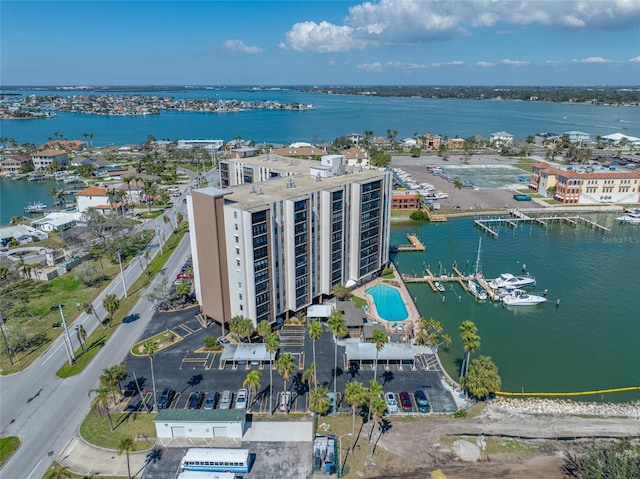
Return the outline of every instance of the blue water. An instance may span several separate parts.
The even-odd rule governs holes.
[[[305,141],[314,143],[331,142],[336,138],[354,132],[373,131],[375,136],[387,137],[387,130],[397,130],[399,139],[425,133],[464,137],[478,134],[487,137],[496,131],[505,130],[521,139],[543,131],[557,133],[573,130],[588,132],[593,138],[624,130],[624,134],[640,137],[640,122],[637,108],[575,104],[416,98],[393,98],[335,95],[289,91],[192,90],[184,92],[137,92],[143,94],[181,98],[239,99],[244,100],[275,100],[285,103],[296,102],[315,105],[316,109],[307,111],[257,110],[233,113],[205,113],[166,111],[158,115],[133,117],[112,117],[59,112],[55,118],[38,120],[0,120],[3,137],[15,139],[19,143],[43,144],[57,132],[68,138],[84,140],[83,133],[94,133],[93,143],[97,146],[132,144],[145,142],[149,134],[158,139],[220,138],[228,141],[238,136],[260,143],[287,144],[296,141]],[[79,92],[22,91],[24,95],[43,95],[48,94],[71,95]]]
[[[364,291],[373,297],[378,314],[383,319],[389,321],[401,321],[408,318],[408,312],[405,306],[402,298],[400,292],[396,289],[383,284],[377,284],[372,287]]]

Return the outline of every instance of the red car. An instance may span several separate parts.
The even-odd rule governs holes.
[[[408,412],[412,411],[412,404],[411,399],[408,392],[404,391],[401,391],[399,395],[401,405],[403,410]]]
[[[182,272],[177,275],[177,279],[192,279],[193,277],[193,272],[191,271],[184,271],[186,272]]]

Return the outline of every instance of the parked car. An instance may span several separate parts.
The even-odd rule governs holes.
[[[414,395],[415,397],[417,407],[419,412],[424,413],[428,413],[430,410],[430,405],[425,393],[423,390],[417,390]]]
[[[159,409],[164,409],[169,407],[173,401],[175,395],[175,391],[169,387],[165,387],[162,392],[157,405]]]
[[[388,393],[385,393],[385,399],[387,406],[387,412],[390,414],[394,414],[398,412],[398,404],[396,399],[394,393],[390,392],[386,392]]]
[[[193,270],[189,268],[186,270],[181,272],[177,275],[177,279],[192,279],[193,277]]]
[[[246,409],[247,405],[248,396],[248,392],[247,389],[243,388],[238,390],[236,396],[235,409]]]
[[[334,405],[335,401],[334,393],[333,392],[329,392],[327,395],[329,399],[329,407],[328,412],[333,412]]]
[[[280,405],[280,410],[282,411],[286,411],[290,409],[291,403],[291,391],[287,391],[281,394]]]
[[[230,409],[232,401],[233,396],[231,391],[229,390],[224,390],[220,398],[219,404],[219,408],[222,409]]]
[[[200,409],[201,406],[204,399],[204,393],[198,392],[193,392],[190,397],[189,399],[188,408],[191,409]]]
[[[406,391],[401,391],[399,395],[401,407],[405,412],[409,412],[412,411],[412,404],[411,399],[408,392]]]
[[[219,394],[218,392],[214,392],[206,395],[204,402],[203,409],[208,410],[216,409],[215,408],[219,398]]]

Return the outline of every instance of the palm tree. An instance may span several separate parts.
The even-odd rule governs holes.
[[[453,205],[453,200],[455,196],[455,191],[458,190],[462,189],[463,185],[461,181],[459,179],[455,179],[453,183],[454,187],[450,204]]]
[[[93,314],[98,322],[103,328],[105,327],[97,314],[96,310],[95,309],[91,303],[84,303],[83,306],[84,312],[87,314]]]
[[[286,394],[287,388],[287,382],[288,380],[295,370],[295,364],[294,359],[291,353],[282,353],[276,361],[276,368],[283,378],[283,394]],[[285,403],[285,411],[288,416],[289,410],[289,405]]]
[[[256,331],[259,336],[264,340],[264,339],[267,335],[271,333],[271,326],[268,320],[262,320],[257,324]]]
[[[337,397],[337,355],[338,338],[346,337],[347,331],[347,327],[343,315],[338,311],[333,311],[328,320],[328,328],[334,336],[335,349],[334,352],[334,376],[333,380],[334,392],[334,398]]]
[[[90,398],[93,395],[97,396],[96,406],[101,415],[101,409],[99,409],[99,406],[103,406],[106,410],[107,415],[111,432],[115,431],[114,430],[112,419],[110,413],[109,405],[108,400],[108,395],[111,391],[111,389],[107,387],[100,387],[95,389],[91,389],[88,394]]]
[[[381,397],[384,391],[382,386],[374,380],[372,380],[369,387],[366,391],[367,395],[367,400],[369,408],[368,415],[368,421],[372,421],[371,420],[375,407],[377,406],[376,401],[381,400],[384,404],[384,399]],[[371,441],[374,428],[374,423],[372,423],[369,434],[368,439],[370,443]]]
[[[154,408],[152,409],[157,410],[157,402],[156,395],[155,380],[153,363],[153,359],[157,351],[158,347],[157,343],[153,339],[148,339],[143,343],[143,347],[150,360],[152,384],[154,403],[153,404]]]
[[[111,367],[111,369],[114,380],[117,384],[119,389],[122,390],[121,382],[128,378],[128,374],[127,367],[125,363],[121,363]]]
[[[381,330],[374,330],[372,336],[372,340],[376,347],[376,354],[374,370],[374,381],[377,377],[377,371],[378,359],[379,351],[383,349],[388,340],[386,333]]]
[[[133,204],[132,198],[131,191],[131,185],[133,182],[137,182],[137,178],[134,176],[125,176],[123,179],[124,182],[127,183],[129,199]]]
[[[115,394],[117,390],[116,386],[118,381],[115,376],[113,368],[104,368],[99,378],[101,387],[108,389],[112,393],[113,399],[113,403],[116,404],[116,396]]]
[[[301,381],[309,386],[309,390],[317,388],[317,383],[315,378],[316,374],[316,366],[315,362],[310,364],[308,368],[302,373],[301,377]]]
[[[352,437],[355,432],[355,418],[356,410],[366,404],[368,399],[367,398],[366,391],[361,382],[355,381],[351,381],[346,384],[344,395],[346,401],[351,405],[352,411]],[[355,445],[356,440],[353,441],[352,450]]]
[[[128,478],[131,479],[130,460],[130,454],[134,449],[134,440],[130,437],[123,437],[119,443],[117,449],[117,454],[120,455],[124,452],[126,454],[127,462]]]
[[[113,293],[106,296],[103,301],[103,306],[105,310],[109,313],[108,320],[108,325],[110,326],[112,322],[115,312],[119,309],[120,305],[120,300]]]
[[[148,212],[150,215],[151,211],[150,205],[151,201],[151,197],[156,191],[155,183],[151,180],[144,180],[143,186],[142,190],[146,200]]]
[[[270,361],[269,370],[270,374],[269,395],[269,407],[270,415],[274,414],[273,413],[272,401],[273,383],[273,377],[272,377],[274,365],[274,355],[278,348],[280,344],[277,332],[274,332],[266,336],[264,341],[266,350],[270,353]]]
[[[253,389],[255,395],[261,386],[260,381],[261,376],[261,372],[257,370],[251,370],[247,375],[242,384],[243,387],[249,389],[249,399],[251,399],[251,393]],[[249,400],[248,403],[251,404],[251,400]]]
[[[84,327],[81,324],[76,326],[77,337],[80,344],[83,352],[85,352],[85,345],[87,337],[87,333]]]
[[[477,328],[473,322],[468,320],[464,320],[459,327],[459,328],[465,354],[463,359],[461,371],[461,380],[467,373],[470,356],[480,345],[480,338],[477,334]]]
[[[59,191],[57,188],[53,188],[50,193],[51,196],[53,200],[53,206],[57,205],[58,201],[58,195]]]
[[[326,413],[330,407],[330,400],[328,396],[328,390],[325,386],[320,386],[313,389],[310,393],[309,406],[311,410],[315,413],[322,414]]]
[[[308,325],[308,334],[310,338],[313,342],[312,343],[313,359],[313,363],[316,364],[316,342],[319,338],[322,332],[322,326],[319,321],[311,320]],[[314,383],[317,384],[317,380],[316,371],[314,367]]]
[[[480,356],[471,361],[467,375],[463,378],[462,383],[463,387],[476,397],[482,399],[492,393],[499,391],[502,385],[497,366],[493,362],[489,356]]]
[[[184,301],[187,302],[190,300],[191,290],[191,285],[187,280],[183,279],[183,280],[179,282],[176,286],[176,293],[184,298]]]
[[[373,424],[377,423],[381,423],[382,418],[385,410],[386,410],[386,404],[384,400],[380,397],[376,396],[371,403],[372,412],[374,420],[372,426],[373,430]],[[370,459],[373,459],[374,452],[377,441],[372,443],[370,454]],[[382,434],[382,428],[380,434]]]
[[[69,479],[74,477],[67,467],[59,466],[61,465],[57,465],[51,467],[48,472],[42,479]]]

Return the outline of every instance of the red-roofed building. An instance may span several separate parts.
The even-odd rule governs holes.
[[[618,171],[600,166],[596,167],[576,167],[579,169],[563,169],[550,165],[544,161],[532,165],[530,188],[544,196],[552,197],[556,200],[568,204],[628,203],[640,203],[640,172]]]
[[[89,187],[76,194],[78,211],[84,213],[90,208],[94,208],[101,211],[103,214],[110,213],[117,213],[118,209],[122,206],[122,202],[115,202],[110,194],[108,189],[104,187]]]
[[[72,151],[79,151],[83,150],[86,146],[86,142],[79,140],[51,140],[43,145],[42,148],[47,149],[54,149]]]

